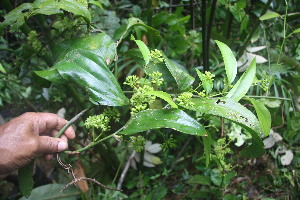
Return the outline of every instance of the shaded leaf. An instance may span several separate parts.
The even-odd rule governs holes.
[[[230,48],[225,44],[219,41],[215,40],[220,50],[224,61],[227,78],[229,83],[232,83],[234,80],[236,76],[237,72],[237,62]]]
[[[196,70],[197,74],[199,78],[202,82],[202,85],[204,89],[206,92],[206,94],[209,94],[213,88],[213,81],[210,79],[206,78],[206,76],[201,72],[197,69]]]
[[[156,109],[154,110],[146,110],[138,113],[132,117],[126,124],[124,130],[119,134],[130,135],[140,132],[146,131],[152,129],[166,128],[170,128],[184,133],[198,136],[202,136],[206,135],[206,131],[202,125],[183,111],[179,109]]]
[[[265,106],[264,104],[251,98],[248,98],[248,99],[253,105],[257,114],[261,129],[265,136],[268,136],[270,132],[271,126],[271,115],[269,111]]]
[[[34,182],[33,179],[33,171],[34,161],[32,161],[26,165],[18,170],[18,181],[21,194],[26,197],[29,197],[32,191]]]
[[[79,15],[85,18],[85,20],[89,23],[91,20],[91,16],[89,11],[87,7],[81,3],[75,0],[61,0],[57,2],[57,3],[61,9],[62,9],[71,13],[76,14],[74,15]]]
[[[168,69],[174,78],[178,86],[181,91],[188,89],[193,83],[195,79],[186,72],[184,71],[176,65],[176,63],[172,61],[165,56],[164,55],[165,63]]]
[[[169,103],[172,108],[178,108],[178,107],[173,101],[171,96],[169,96],[171,95],[167,93],[162,91],[150,91],[145,94],[146,95],[152,95],[160,98],[164,100]]]
[[[263,21],[264,20],[272,19],[273,18],[280,17],[281,15],[275,12],[269,12],[265,14],[260,17],[259,19]]]
[[[210,135],[209,133],[207,137],[202,137],[204,146],[204,149],[206,161],[206,167],[208,167],[210,161],[211,153],[212,140]]]
[[[65,200],[75,200],[79,198],[80,196],[80,192],[76,187],[72,186],[68,187],[67,189],[62,192],[59,191],[66,185],[60,184],[47,184],[49,185],[45,185],[35,188],[32,192],[31,196],[28,198],[23,197],[19,200],[50,200],[54,199]]]
[[[254,158],[261,156],[265,152],[264,148],[264,144],[258,135],[252,131],[250,131],[250,133],[252,137],[252,144],[245,148],[241,151],[241,155],[245,157]]]
[[[128,100],[123,93],[119,84],[112,73],[108,68],[104,60],[99,56],[88,51],[82,50],[73,50],[66,55],[64,59],[48,70],[38,71],[37,70],[36,74],[50,81],[64,83],[71,82],[75,83],[85,89],[89,93],[90,99],[93,103],[97,104],[113,106],[120,106],[128,104]]]
[[[74,38],[66,40],[63,41],[54,48],[53,53],[54,60],[55,60],[59,61],[63,59],[67,53],[73,50],[78,49],[88,50],[96,54],[106,61],[109,60],[110,62],[114,59],[116,51],[116,47],[114,42],[106,33],[102,33],[97,35],[93,35],[81,38]]]
[[[226,96],[227,97],[234,99],[235,101],[239,101],[248,91],[253,82],[256,72],[256,59],[253,59],[250,65],[233,87],[228,93]]]

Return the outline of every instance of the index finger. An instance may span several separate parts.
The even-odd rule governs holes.
[[[40,135],[41,133],[45,133],[46,135],[50,135],[53,130],[59,131],[60,130],[64,127],[67,122],[68,121],[64,119],[55,114],[51,113],[36,113],[36,118],[35,118],[38,125]],[[75,138],[75,134],[74,130],[71,125],[70,127],[68,127],[64,133],[65,136],[71,139]]]

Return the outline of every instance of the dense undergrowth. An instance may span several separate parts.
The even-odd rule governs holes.
[[[59,154],[62,164],[57,158],[48,163],[41,158],[36,158],[32,179],[23,179],[19,170],[19,183],[15,172],[0,182],[0,198],[19,199],[26,195],[31,199],[183,199],[265,199],[299,199],[299,165],[300,161],[299,140],[300,101],[299,97],[300,45],[300,1],[259,0],[167,1],[149,0],[137,1],[77,0],[59,0],[14,1],[2,0],[0,31],[0,57],[0,105],[3,122],[28,111],[57,113],[69,120],[82,111],[86,109],[73,125],[76,129],[76,139],[70,143],[70,151]],[[72,170],[66,170],[65,164],[72,164]],[[26,173],[32,173],[31,167]],[[65,191],[59,191],[66,186]]]

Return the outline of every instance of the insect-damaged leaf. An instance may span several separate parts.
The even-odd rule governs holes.
[[[184,133],[198,136],[202,136],[206,135],[206,131],[202,125],[183,111],[179,109],[157,109],[153,110],[146,110],[138,113],[131,118],[125,126],[124,130],[119,134],[129,135],[145,131],[152,129],[165,128],[171,128]]]
[[[117,81],[112,73],[108,68],[105,62],[102,58],[95,54],[88,51],[82,50],[77,49],[70,52],[66,55],[64,59],[48,70],[36,71],[37,75],[50,81],[55,82],[64,83],[71,82],[75,83],[85,89],[89,93],[90,99],[93,103],[98,104],[113,106],[120,106],[128,104],[128,100],[123,93]]]
[[[97,35],[93,35],[81,38],[76,38],[68,39],[63,41],[54,48],[53,53],[54,60],[55,60],[59,61],[63,59],[67,53],[73,50],[78,49],[88,50],[96,54],[109,63],[114,59],[116,51],[116,47],[114,42],[106,33],[102,33]]]
[[[237,102],[229,98],[200,99],[198,98],[190,100],[194,103],[194,107],[185,107],[188,109],[200,112],[206,114],[210,115],[219,116],[227,119],[238,124],[243,127],[251,133],[252,137],[252,144],[241,151],[242,155],[250,157],[257,157],[264,154],[263,143],[259,137],[261,130],[259,122],[254,114],[243,106]]]

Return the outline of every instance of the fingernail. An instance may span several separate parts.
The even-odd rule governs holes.
[[[68,147],[68,143],[64,142],[59,142],[58,145],[58,151],[62,151],[67,149]]]

